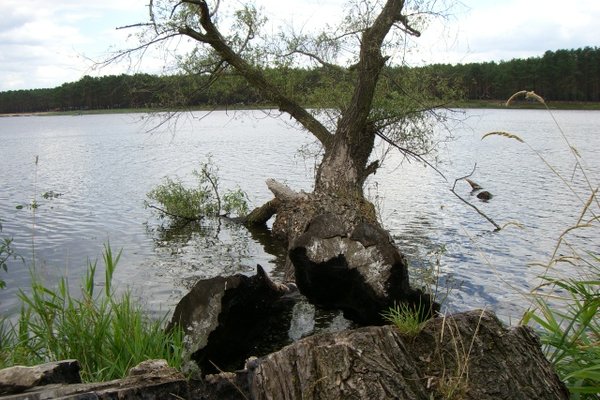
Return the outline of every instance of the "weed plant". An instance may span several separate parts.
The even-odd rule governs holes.
[[[531,290],[528,297],[533,305],[524,314],[522,322],[533,326],[540,335],[546,355],[570,390],[573,399],[600,399],[600,319],[597,314],[600,304],[600,255],[597,248],[577,239],[578,232],[585,236],[581,230],[598,232],[600,221],[600,200],[598,196],[598,183],[590,179],[590,175],[584,166],[580,153],[571,143],[542,97],[532,92],[520,91],[512,96],[507,102],[507,106],[511,104],[515,98],[523,96],[527,99],[536,101],[546,107],[573,157],[574,163],[573,177],[576,173],[583,178],[586,187],[582,190],[575,187],[571,178],[563,176],[543,155],[534,149],[521,137],[512,133],[502,132],[490,132],[483,137],[500,136],[526,144],[544,163],[551,173],[555,174],[572,194],[581,204],[581,211],[576,222],[560,234],[552,255],[547,263],[535,264],[543,269],[540,275],[541,283]]]
[[[117,297],[112,285],[112,278],[121,253],[113,254],[110,245],[105,245],[103,256],[105,268],[104,290],[97,293],[97,263],[88,263],[87,275],[83,279],[80,296],[73,296],[67,278],[60,279],[56,288],[51,288],[44,284],[32,269],[31,292],[20,291],[19,296],[22,302],[22,308],[17,322],[13,323],[4,320],[0,326],[0,368],[15,365],[33,365],[56,360],[77,359],[82,365],[81,375],[84,382],[104,381],[124,377],[130,368],[145,360],[161,358],[167,360],[170,365],[177,368],[181,366],[181,354],[183,346],[183,332],[177,329],[167,332],[163,329],[165,320],[151,320],[133,300],[129,291]]]

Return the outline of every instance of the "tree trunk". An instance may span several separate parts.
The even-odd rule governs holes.
[[[377,220],[373,205],[364,198],[363,188],[365,179],[378,168],[377,162],[367,165],[374,145],[376,127],[370,119],[379,76],[387,60],[381,53],[381,48],[388,33],[395,26],[408,33],[419,35],[409,25],[403,13],[404,0],[387,0],[369,27],[361,27],[360,50],[356,67],[356,79],[350,100],[341,113],[334,134],[296,101],[267,79],[261,70],[242,58],[231,46],[212,21],[213,15],[205,0],[182,0],[198,13],[199,28],[195,29],[186,24],[178,29],[179,33],[209,45],[227,64],[231,66],[267,99],[289,114],[320,141],[325,151],[323,159],[317,171],[314,193],[300,196],[280,186],[270,186],[276,198],[281,201],[273,228],[275,235],[287,241],[289,250],[286,272],[287,279],[299,278],[298,287],[310,300],[324,306],[344,309],[348,317],[364,323],[382,323],[380,312],[398,302],[408,302],[426,318],[438,308],[430,297],[410,288],[406,261]]]
[[[549,400],[568,399],[568,392],[541,351],[539,340],[529,327],[506,329],[492,313],[480,310],[428,321],[416,336],[402,335],[395,326],[371,327],[309,337],[279,351],[257,360],[249,366],[247,371],[250,388],[249,398],[262,399],[424,399],[498,399]]]

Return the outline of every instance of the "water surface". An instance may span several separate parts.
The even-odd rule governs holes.
[[[192,172],[211,155],[225,189],[238,187],[247,192],[254,207],[272,198],[263,181],[273,177],[298,190],[311,190],[314,174],[314,159],[303,157],[297,150],[312,143],[312,138],[287,123],[289,119],[276,120],[264,112],[233,113],[221,112],[188,114],[161,127],[141,114],[66,116],[40,116],[0,118],[0,217],[4,236],[14,237],[14,247],[26,262],[10,261],[8,273],[0,272],[8,287],[0,293],[0,311],[9,314],[18,309],[17,288],[26,287],[34,257],[36,270],[51,283],[56,276],[67,274],[72,285],[83,277],[87,260],[99,258],[105,242],[123,251],[116,278],[121,287],[130,287],[156,315],[170,310],[197,279],[239,272],[252,274],[258,262],[277,277],[280,272],[281,254],[269,254],[258,239],[244,229],[226,224],[171,230],[144,207],[145,194],[169,175],[193,184]],[[367,191],[377,205],[383,221],[416,269],[431,267],[439,254],[440,290],[452,289],[445,306],[452,311],[481,307],[492,308],[506,319],[519,317],[525,305],[522,294],[534,285],[540,271],[529,264],[548,257],[560,232],[575,222],[582,204],[534,153],[534,149],[570,180],[574,159],[547,111],[527,110],[462,110],[454,115],[463,122],[438,127],[440,137],[448,135],[448,127],[454,139],[441,144],[434,161],[447,180],[419,162],[409,162],[393,151],[388,155],[385,166],[367,183]],[[589,176],[596,186],[600,175],[600,111],[557,111],[553,113],[585,161]],[[456,178],[469,174],[477,166],[472,178],[495,196],[487,204],[470,195],[470,187],[462,180],[455,189],[498,223],[518,222],[522,228],[512,226],[495,233],[491,225],[449,192]],[[525,139],[525,144],[498,135],[481,140],[490,131],[508,131]],[[597,232],[580,238],[590,249],[600,241]],[[579,188],[583,187],[582,174],[574,174],[572,185]],[[34,200],[40,205],[34,209],[27,206]],[[59,196],[43,198],[44,192]]]

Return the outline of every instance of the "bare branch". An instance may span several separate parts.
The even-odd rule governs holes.
[[[180,35],[177,33],[173,33],[164,36],[158,37],[154,39],[144,43],[136,47],[121,51],[118,52],[113,56],[99,63],[101,65],[108,65],[118,60],[123,58],[128,55],[135,53],[139,51],[143,52],[147,50],[151,46],[165,41]]]
[[[447,179],[443,173],[428,161],[418,154],[406,148],[400,146],[395,142],[379,131],[375,134],[392,146],[398,149],[401,153],[410,158],[411,157],[416,160],[422,162],[430,167],[436,172],[447,182]]]
[[[290,52],[280,56],[283,57],[288,57],[294,54],[298,54],[306,56],[316,61],[323,66],[337,71],[342,71],[346,72],[347,70],[340,66],[326,61],[317,55],[313,53],[299,49],[295,49]]]

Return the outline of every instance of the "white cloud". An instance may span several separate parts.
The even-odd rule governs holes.
[[[122,73],[137,65],[114,65],[99,71],[93,71],[90,59],[99,60],[106,58],[106,50],[125,49],[128,32],[115,30],[116,27],[147,20],[147,0],[105,0],[97,2],[85,2],[78,0],[1,0],[0,8],[0,90],[56,86],[68,81],[78,80],[84,75]],[[569,3],[557,0],[463,0],[455,3],[448,20],[434,22],[416,42],[418,52],[408,53],[410,63],[496,61],[520,57],[541,56],[545,51],[598,45],[600,34],[600,0],[579,0]],[[297,29],[337,22],[342,16],[344,0],[305,0],[294,2],[279,0],[263,0],[256,3],[264,7],[265,14],[274,21],[272,30],[278,30],[279,26],[293,24]],[[152,72],[160,71],[164,59],[150,56],[146,58],[146,67]]]
[[[456,17],[455,23],[444,31],[438,24],[428,36],[428,42],[432,49],[425,61],[458,63],[508,60],[515,58],[541,56],[547,50],[569,49],[597,45],[600,34],[600,26],[596,22],[600,17],[600,3],[596,0],[580,0],[568,3],[557,0],[510,0],[502,2],[477,0],[464,0],[469,8]],[[439,46],[443,41],[439,35],[448,35],[448,31],[453,32],[449,36],[455,38],[450,47]]]
[[[93,63],[89,58],[100,59],[110,46],[118,47],[123,46],[127,34],[115,30],[116,26],[141,21],[147,12],[145,6],[147,0],[105,0],[101,2],[91,3],[72,0],[43,1],[39,0],[3,0],[0,6],[0,13],[3,17],[0,29],[0,90],[4,90],[56,86],[64,82],[78,80],[85,74],[92,74]],[[125,72],[124,67],[118,72]]]

